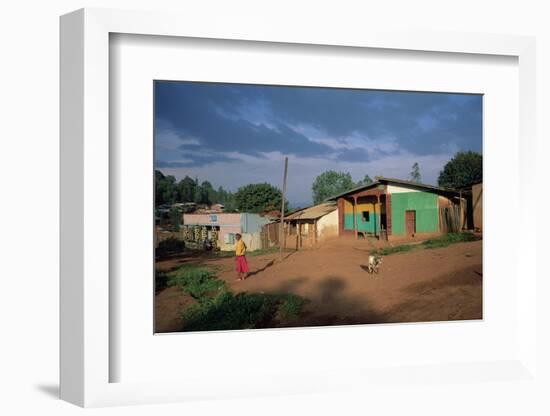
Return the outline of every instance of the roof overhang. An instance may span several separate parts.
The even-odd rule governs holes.
[[[358,197],[363,196],[381,195],[386,193],[385,185],[393,185],[411,188],[412,189],[435,193],[449,197],[454,196],[458,196],[459,192],[455,189],[445,188],[419,183],[399,179],[382,177],[378,177],[377,180],[370,184],[355,188],[332,197],[326,200],[333,201],[341,197],[354,196]],[[380,188],[384,186],[384,190]]]

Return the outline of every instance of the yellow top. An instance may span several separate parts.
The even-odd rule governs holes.
[[[246,246],[242,239],[241,239],[237,241],[236,244],[235,252],[237,256],[241,256],[245,255],[246,250]]]

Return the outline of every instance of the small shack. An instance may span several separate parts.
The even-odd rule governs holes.
[[[482,216],[483,193],[483,186],[482,182],[480,182],[472,185],[472,201],[473,223],[474,229],[477,230],[482,231],[483,227],[482,223],[482,219],[483,215]]]
[[[467,228],[477,231],[482,231],[483,209],[482,210],[483,198],[483,185],[481,181],[478,181],[460,188],[460,193],[466,199],[465,208]]]
[[[285,247],[297,249],[311,247],[318,242],[330,237],[334,237],[338,236],[338,219],[337,206],[336,202],[330,201],[321,204],[294,211],[285,217]]]

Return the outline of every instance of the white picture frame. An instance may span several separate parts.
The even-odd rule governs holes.
[[[517,354],[506,360],[465,363],[442,363],[436,366],[419,363],[415,370],[394,368],[343,369],[317,374],[273,374],[262,380],[236,380],[240,388],[223,390],[222,383],[204,379],[134,383],[110,382],[110,364],[118,358],[110,352],[109,279],[111,263],[109,249],[110,205],[109,110],[109,36],[114,33],[313,45],[331,45],[335,47],[374,48],[460,54],[504,55],[518,58],[519,71],[519,194],[527,207],[534,201],[534,183],[528,180],[534,175],[535,164],[536,116],[535,39],[528,37],[463,33],[441,33],[383,30],[375,28],[332,32],[314,25],[305,33],[298,27],[251,23],[244,18],[242,22],[228,22],[221,18],[211,21],[178,14],[96,9],[83,9],[61,17],[61,303],[60,308],[61,324],[60,354],[61,398],[83,407],[181,401],[202,398],[252,396],[266,394],[315,393],[347,389],[353,384],[359,392],[363,387],[398,381],[408,383],[458,380],[476,382],[484,380],[537,380],[536,345],[536,275],[534,252],[528,249],[526,241],[535,241],[535,228],[529,226],[534,214],[520,216],[521,235],[515,258],[510,260],[511,268],[523,267],[517,298],[517,315],[519,323]]]

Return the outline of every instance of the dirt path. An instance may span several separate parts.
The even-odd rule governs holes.
[[[371,247],[366,240],[341,240],[329,241],[318,248],[284,254],[285,258],[281,261],[278,254],[248,257],[251,275],[245,282],[235,282],[234,262],[232,258],[207,260],[207,264],[217,267],[217,277],[224,279],[233,292],[293,293],[311,300],[305,307],[297,325],[302,326],[361,323],[377,323],[477,319],[482,318],[482,241],[461,243],[438,249],[421,249],[384,257],[380,273],[376,275],[369,275],[361,266],[366,264],[368,253]]]

